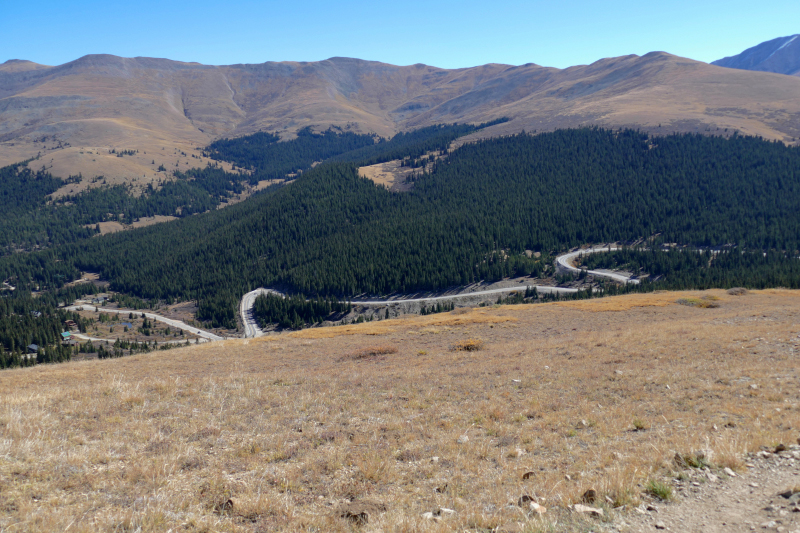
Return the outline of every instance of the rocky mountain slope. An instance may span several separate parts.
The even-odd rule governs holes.
[[[800,76],[800,34],[783,37],[764,42],[748,49],[737,55],[721,59],[713,62],[714,65],[730,68],[777,73],[789,75]]]
[[[162,163],[167,169],[202,165],[195,150],[214,139],[267,130],[289,137],[306,125],[322,130],[331,126],[384,135],[437,123],[480,122],[506,116],[512,120],[481,133],[495,135],[523,130],[539,131],[590,124],[617,126],[631,125],[652,131],[690,131],[730,135],[735,131],[791,142],[800,135],[800,80],[768,73],[726,69],[656,51],[644,56],[624,56],[560,70],[531,64],[516,66],[494,64],[451,70],[422,65],[399,66],[347,58],[334,58],[317,62],[271,62],[254,65],[211,66],[160,59],[90,55],[63,65],[50,67],[16,60],[0,64],[0,165],[42,154],[35,166],[47,165],[55,175],[69,175],[152,178]],[[122,158],[109,150],[139,150],[138,154]]]

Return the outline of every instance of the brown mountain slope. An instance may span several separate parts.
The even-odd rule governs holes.
[[[513,120],[481,133],[487,135],[594,124],[609,126],[635,126],[656,132],[693,131],[730,134],[734,130],[789,142],[800,136],[800,79],[760,72],[725,69],[655,51],[644,56],[626,56],[561,70],[534,65],[512,66],[492,64],[450,71],[424,65],[399,66],[342,57],[308,63],[288,62],[253,65],[210,66],[159,59],[91,55],[54,68],[16,60],[0,65],[0,165],[43,154],[35,166],[48,165],[57,176],[80,172],[89,176],[102,174],[119,179],[153,178],[160,163],[169,169],[201,165],[189,152],[219,137],[278,130],[288,137],[306,125],[322,130],[331,125],[388,136],[402,130],[443,122],[480,122],[506,116]],[[112,148],[141,151],[137,156],[121,158],[107,153]]]

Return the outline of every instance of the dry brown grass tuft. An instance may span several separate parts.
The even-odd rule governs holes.
[[[450,350],[453,351],[468,351],[466,352],[478,351],[484,348],[484,341],[480,339],[468,339],[466,340],[458,341],[451,345]]]
[[[798,291],[754,291],[742,299],[717,290],[676,294],[635,295],[562,304],[524,305],[403,319],[310,331],[331,331],[330,339],[292,334],[206,344],[112,360],[80,362],[0,372],[0,531],[336,531],[440,532],[489,529],[520,523],[525,531],[589,531],[597,525],[566,511],[591,488],[611,519],[618,513],[610,505],[635,505],[643,498],[670,496],[661,483],[702,455],[709,467],[743,469],[743,452],[795,441],[800,423],[800,399],[797,394]],[[675,304],[676,298],[718,297],[723,306],[712,313]],[[549,510],[538,519],[516,504],[526,494]],[[449,349],[464,339],[482,339],[481,353]],[[456,512],[430,521],[421,516],[443,508]]]
[[[398,352],[397,347],[392,345],[378,345],[374,346],[369,346],[358,350],[352,353],[347,355],[347,358],[358,360],[359,359],[365,359],[383,355],[394,354]]]
[[[739,296],[745,295],[749,292],[747,289],[740,287],[735,287],[737,288],[732,288],[727,290],[726,292],[728,295]]]
[[[701,308],[717,308],[721,306],[717,302],[718,298],[714,297],[704,297],[702,298],[681,298],[675,301],[681,305],[694,307]]]

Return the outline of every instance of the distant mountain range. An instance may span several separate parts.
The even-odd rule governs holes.
[[[633,55],[604,59],[588,65],[559,69],[529,64],[518,66],[495,64],[450,70],[420,64],[403,66],[346,58],[336,58],[315,62],[271,62],[260,64],[213,66],[160,59],[89,55],[57,67],[16,60],[0,64],[0,164],[8,164],[41,154],[36,166],[46,165],[56,175],[111,176],[126,180],[153,176],[161,163],[168,169],[202,165],[197,149],[216,139],[261,131],[277,131],[287,139],[306,125],[320,131],[332,126],[358,132],[374,132],[382,136],[438,123],[483,122],[506,116],[510,121],[480,132],[484,136],[594,124],[609,127],[633,126],[650,132],[695,132],[731,135],[736,132],[791,142],[800,136],[800,78],[717,67],[659,51],[640,56]],[[795,51],[797,40],[783,48]],[[120,149],[136,155],[120,157]]]
[[[764,42],[748,49],[737,55],[724,58],[711,63],[714,65],[730,68],[769,72],[796,76],[800,76],[800,34],[783,37]]]

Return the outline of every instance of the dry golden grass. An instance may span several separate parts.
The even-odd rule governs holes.
[[[740,297],[712,291],[665,295],[672,303],[642,308],[640,295],[581,302],[579,307],[557,304],[505,307],[346,326],[347,334],[326,338],[308,336],[309,331],[248,340],[229,341],[125,358],[0,372],[0,529],[11,531],[397,531],[479,531],[522,522],[529,531],[589,531],[592,523],[569,515],[564,508],[594,487],[598,503],[613,517],[611,506],[636,503],[677,468],[673,458],[703,451],[713,465],[740,468],[743,452],[765,445],[795,442],[800,421],[797,389],[798,291],[756,291]],[[674,304],[678,298],[699,298],[709,293],[719,298],[720,308],[704,309]],[[515,505],[525,494],[549,509],[542,520]],[[485,347],[479,352],[449,351],[455,341],[482,338]],[[390,356],[351,358],[346,356],[384,346],[397,348]],[[456,511],[437,522],[421,517],[442,507]],[[355,525],[359,510],[367,510],[368,524]]]

